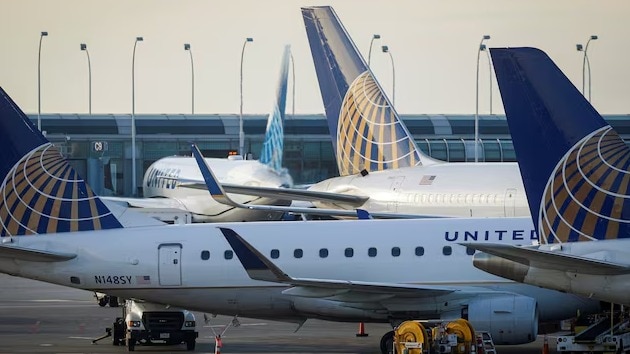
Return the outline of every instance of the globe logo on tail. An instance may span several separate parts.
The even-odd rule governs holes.
[[[365,169],[369,172],[417,165],[421,162],[419,153],[414,142],[396,113],[382,93],[379,87],[370,73],[366,71],[357,77],[350,86],[344,98],[339,116],[337,136],[337,159],[340,175],[348,175],[358,173]]]
[[[539,231],[541,242],[556,243],[629,237],[628,232],[629,218],[624,211],[624,206],[630,199],[628,188],[630,177],[628,169],[630,162],[630,151],[624,142],[610,126],[606,126],[586,136],[571,148],[556,166],[546,185],[539,214]]]
[[[0,235],[4,236],[105,229],[122,227],[118,221],[84,181],[65,160],[54,146],[49,143],[34,149],[19,160],[8,173],[0,187]]]

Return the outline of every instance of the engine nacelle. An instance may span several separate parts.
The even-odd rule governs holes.
[[[538,307],[535,299],[526,296],[507,294],[495,295],[481,296],[470,302],[468,306],[468,318],[475,330],[490,332],[495,344],[508,345],[523,344],[531,342],[535,340],[538,333]]]

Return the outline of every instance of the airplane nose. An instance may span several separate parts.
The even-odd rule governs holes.
[[[473,265],[477,268],[487,272],[491,274],[519,282],[523,282],[528,272],[530,267],[504,258],[488,254],[480,251],[473,256]]]

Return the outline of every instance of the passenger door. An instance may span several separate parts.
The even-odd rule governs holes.
[[[181,251],[182,247],[181,244],[162,244],[158,246],[159,257],[158,264],[159,284],[165,286],[177,286],[181,285]]]

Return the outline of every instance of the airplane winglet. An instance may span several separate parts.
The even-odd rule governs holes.
[[[240,204],[230,199],[225,192],[205,160],[199,149],[195,144],[191,144],[192,154],[196,161],[200,169],[205,182],[209,192],[214,199],[220,203],[238,207]]]
[[[372,219],[374,219],[373,218],[369,212],[369,211],[362,209],[356,209],[357,214],[357,218],[361,220]]]
[[[285,283],[290,283],[292,279],[268,259],[253,246],[245,240],[233,230],[229,228],[218,227],[236,254],[251,279],[265,281]]]

